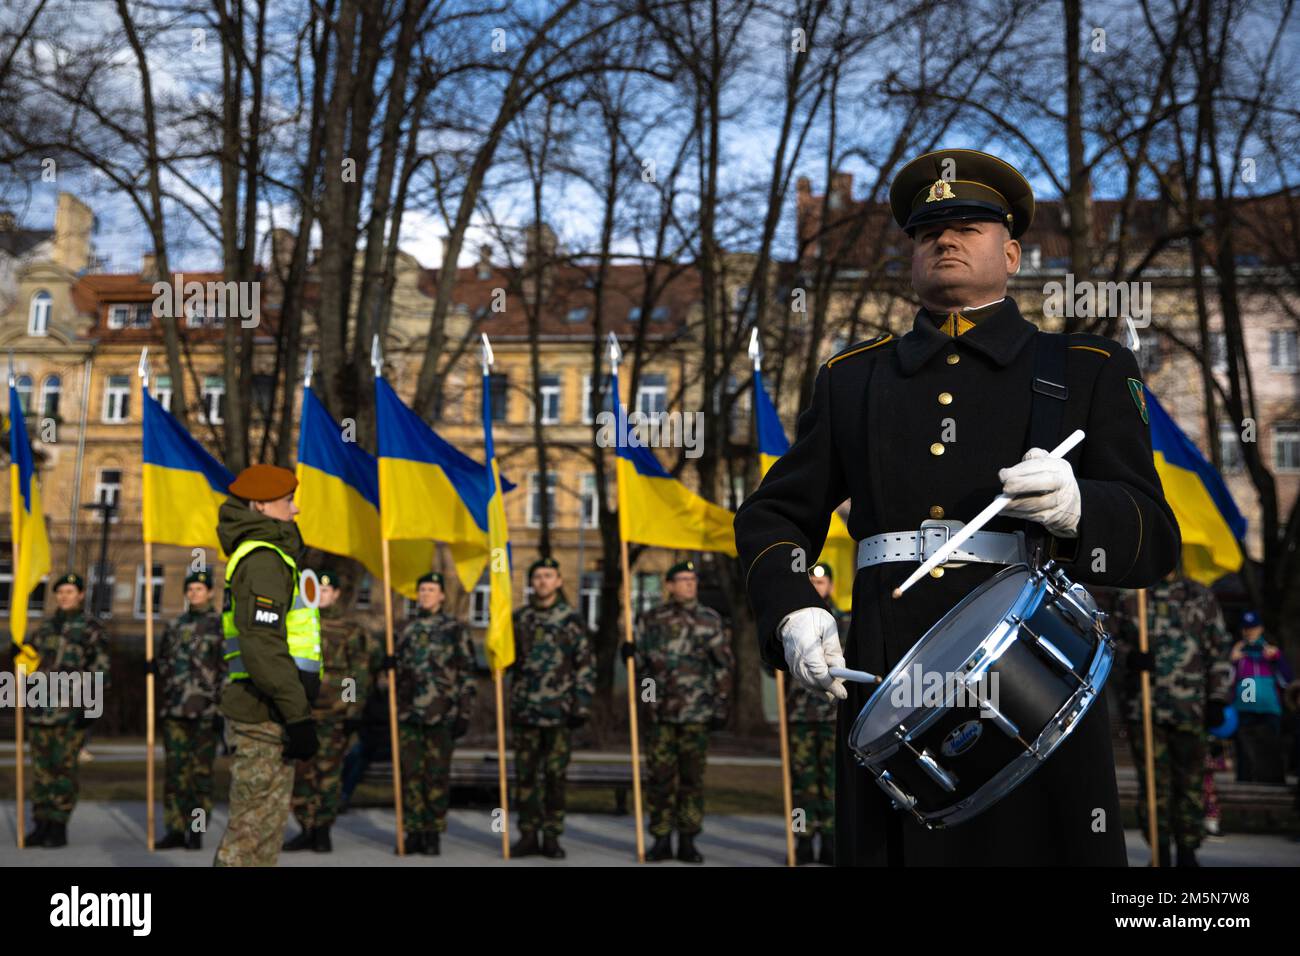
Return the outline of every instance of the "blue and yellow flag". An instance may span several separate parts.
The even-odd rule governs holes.
[[[490,376],[485,368],[482,383],[482,406],[486,465],[483,482],[488,499],[486,507],[490,549],[490,588],[489,625],[484,644],[490,667],[494,670],[504,670],[515,661],[515,651],[513,629],[513,609],[509,539],[503,499],[503,488],[495,455],[491,411]]]
[[[1178,522],[1182,538],[1183,574],[1207,586],[1222,576],[1240,570],[1244,556],[1241,541],[1245,536],[1247,524],[1220,475],[1162,407],[1152,392],[1143,386],[1156,468],[1167,500]]]
[[[354,441],[346,441],[341,430],[309,386],[303,392],[296,474],[298,478],[297,501],[300,511],[297,520],[305,545],[349,558],[361,562],[376,583],[383,580],[378,460]],[[435,549],[433,540],[397,540],[389,542],[390,584],[396,591],[413,600],[417,595],[417,579],[432,569]]]
[[[39,487],[25,425],[24,412],[17,390],[12,382],[9,387],[11,509],[13,538],[18,550],[11,591],[10,630],[13,642],[23,644],[27,625],[29,595],[50,571],[50,550]]]
[[[626,409],[621,400],[617,365],[611,381],[617,410],[616,461],[618,484],[618,509],[620,534],[625,541],[672,549],[721,552],[734,557],[736,553],[732,512],[707,500],[689,489],[665,469],[650,450],[639,443],[632,443],[633,432],[628,425]]]
[[[146,385],[143,390],[143,539],[148,542],[214,549],[224,557],[217,537],[218,510],[228,496],[227,488],[235,477],[205,449],[149,392]]]
[[[835,584],[832,594],[833,603],[841,610],[847,612],[851,610],[853,584],[855,579],[857,545],[849,533],[845,523],[838,513],[832,513],[827,538],[817,563],[829,565]],[[755,368],[753,382],[756,423],[761,474],[765,475],[772,465],[789,450],[789,442],[783,429],[776,409],[763,385],[761,371]]]

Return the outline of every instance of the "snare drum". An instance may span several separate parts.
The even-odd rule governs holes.
[[[945,615],[903,657],[864,706],[849,732],[848,743],[857,761],[870,772],[898,809],[908,811],[930,829],[954,825],[975,817],[1013,790],[1058,748],[1098,698],[1111,667],[1115,645],[1104,627],[1105,617],[1090,594],[1048,561],[1040,570],[1024,564],[1010,565],[982,584]]]

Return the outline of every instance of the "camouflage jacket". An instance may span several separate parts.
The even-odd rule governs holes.
[[[838,703],[827,699],[824,693],[810,691],[788,674],[783,678],[786,686],[786,697],[787,719],[788,723],[834,723],[837,717]],[[827,602],[827,610],[836,618],[842,647],[846,643],[850,621],[850,616]]]
[[[58,611],[43,621],[28,641],[39,654],[38,673],[45,673],[46,706],[29,707],[25,710],[27,722],[37,726],[51,726],[75,723],[91,701],[86,696],[86,674],[93,683],[99,673],[103,675],[101,689],[106,691],[109,684],[109,655],[107,635],[102,625],[80,609],[69,614]],[[76,706],[52,706],[57,702],[80,705]],[[105,702],[101,695],[96,702],[102,708]],[[29,701],[35,685],[29,683]],[[64,678],[51,678],[55,674],[65,674]]]
[[[1215,598],[1207,588],[1189,579],[1159,582],[1147,590],[1148,645],[1155,658],[1155,668],[1151,675],[1154,723],[1199,733],[1204,730],[1204,704],[1207,699],[1227,704],[1232,698],[1233,670],[1230,660],[1232,641]],[[1132,721],[1140,720],[1140,676],[1130,672],[1127,690],[1128,701],[1127,718]],[[1126,616],[1116,637],[1130,650],[1138,647],[1137,621]]]
[[[581,615],[560,597],[550,607],[541,608],[531,603],[515,610],[513,619],[516,659],[510,669],[510,716],[513,723],[529,726],[560,726],[570,717],[586,718],[589,714],[595,683],[595,664],[589,634]]]
[[[641,615],[636,638],[638,682],[650,677],[654,682],[654,700],[649,702],[650,721],[669,724],[703,723],[727,718],[732,679],[733,657],[729,630],[716,611],[698,602],[682,603],[671,600]]]
[[[347,619],[342,609],[333,606],[320,610],[322,669],[320,690],[313,709],[314,719],[337,718],[359,718],[372,682],[372,673],[376,668],[373,659],[373,644],[364,627]],[[353,683],[350,688],[345,682],[350,679]]]
[[[399,720],[428,725],[438,725],[444,720],[469,719],[475,697],[474,654],[467,631],[461,622],[441,610],[435,613],[422,611],[406,625],[395,645],[397,665],[397,707]]]
[[[226,669],[223,651],[223,632],[220,612],[210,604],[202,608],[191,608],[169,623],[164,632],[156,655],[159,716],[166,718],[211,718],[216,716]]]

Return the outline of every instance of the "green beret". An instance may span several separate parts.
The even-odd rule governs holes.
[[[666,574],[666,580],[672,581],[677,574],[688,571],[693,573],[697,572],[693,560],[685,560],[672,565],[668,570]]]
[[[204,570],[190,573],[185,579],[184,583],[186,587],[193,583],[199,583],[211,588],[212,586],[212,577],[211,572]]]
[[[84,579],[76,573],[71,571],[62,575],[54,582],[53,587],[55,591],[61,586],[67,584],[73,584],[78,590],[85,591],[85,586]]]
[[[441,573],[431,571],[419,577],[417,581],[417,587],[422,584],[427,583],[432,583],[437,584],[445,589],[444,579]]]
[[[810,572],[810,576],[817,578],[823,577],[829,580],[833,580],[833,574],[829,565],[821,564],[816,564]]]
[[[890,190],[891,210],[898,225],[911,236],[919,228],[941,222],[968,220],[1003,222],[1017,240],[1029,227],[1034,217],[1034,198],[1031,186],[1021,173],[1004,161],[987,153],[965,149],[946,149],[925,154],[909,162],[895,177]]]
[[[341,580],[337,572],[331,569],[320,569],[315,571],[318,581],[321,585],[327,585],[337,589],[341,587]]]
[[[557,560],[552,557],[542,557],[533,562],[529,567],[528,576],[530,580],[535,571],[540,568],[549,568],[560,572],[560,566]]]

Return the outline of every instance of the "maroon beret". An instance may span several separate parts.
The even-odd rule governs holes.
[[[285,497],[296,489],[298,481],[293,471],[267,464],[255,464],[244,469],[227,488],[231,494],[248,501],[272,501]]]

